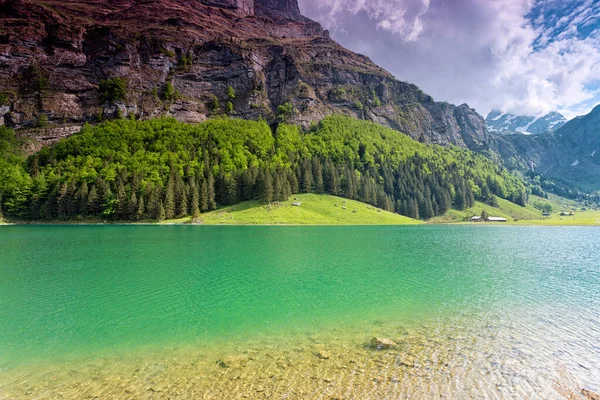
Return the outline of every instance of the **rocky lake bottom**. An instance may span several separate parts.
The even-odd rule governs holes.
[[[582,398],[581,389],[600,392],[600,271],[596,255],[599,238],[594,228],[446,227],[305,228],[113,227],[6,227],[0,230],[0,251],[6,256],[0,265],[4,279],[0,285],[0,397],[10,399],[88,399],[175,398],[238,399],[248,398],[319,399],[541,398],[545,399]],[[44,256],[24,251],[34,245],[44,248]]]

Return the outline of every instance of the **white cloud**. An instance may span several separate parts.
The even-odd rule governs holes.
[[[300,0],[302,9],[311,17],[320,21],[332,31],[333,37],[352,49],[359,49],[400,78],[415,83],[439,100],[447,100],[458,104],[466,102],[484,114],[495,107],[513,113],[534,115],[551,110],[559,110],[570,116],[587,111],[600,101],[600,92],[595,88],[600,80],[600,33],[596,31],[582,38],[579,29],[593,26],[600,20],[600,3],[593,0],[574,0],[567,4],[561,0],[430,0]],[[539,14],[532,17],[532,10]]]
[[[340,26],[337,18],[346,13],[354,14],[365,13],[373,24],[379,28],[396,34],[402,39],[408,41],[416,41],[425,28],[422,18],[429,8],[430,0],[331,0],[327,1],[311,0],[306,0],[300,4],[304,4],[304,8],[316,9],[321,16],[320,21],[330,29],[337,30],[347,30],[347,27]]]

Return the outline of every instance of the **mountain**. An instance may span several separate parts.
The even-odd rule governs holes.
[[[30,153],[79,131],[84,124],[125,117],[144,120],[162,116],[172,116],[180,121],[197,123],[217,115],[229,115],[244,119],[264,119],[272,126],[283,121],[309,129],[329,115],[342,115],[365,120],[400,131],[423,143],[457,146],[481,152],[495,159],[494,152],[501,156],[507,166],[525,171],[532,170],[568,177],[557,170],[556,164],[579,155],[579,147],[558,140],[552,131],[565,121],[559,113],[553,113],[540,117],[516,117],[497,112],[491,113],[486,120],[466,104],[457,106],[435,100],[414,85],[398,80],[364,56],[346,49],[331,39],[321,25],[301,15],[297,0],[0,0],[0,124],[16,129],[18,136],[30,138]],[[506,131],[527,131],[537,135],[504,135]],[[586,179],[579,187],[588,187]]]
[[[422,142],[456,146],[477,150],[487,149],[490,139],[483,118],[467,105],[456,106],[434,100],[414,85],[399,81],[366,57],[347,50],[332,40],[319,24],[301,15],[296,0],[89,0],[85,1],[29,0],[2,0],[0,6],[0,123],[18,129],[19,135],[32,137],[40,143],[52,143],[79,130],[83,123],[126,116],[144,119],[164,115],[188,122],[202,122],[212,115],[225,113],[245,119],[263,118],[272,123],[283,118],[306,128],[328,115],[342,114],[375,122],[401,131]]]
[[[546,178],[556,181],[559,185],[587,192],[600,190],[600,106],[597,106],[587,115],[574,118],[554,132],[549,132],[537,135],[527,135],[519,134],[499,136],[497,140],[497,149],[504,159],[514,163],[513,167],[530,170],[542,175]]]
[[[489,132],[500,134],[509,134],[517,132],[528,134],[538,134],[555,131],[564,125],[568,121],[563,115],[557,112],[552,112],[535,116],[519,116],[497,110],[492,110],[485,119],[486,127]]]

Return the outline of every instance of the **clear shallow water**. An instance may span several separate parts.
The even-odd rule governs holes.
[[[0,230],[0,398],[71,398],[96,395],[104,398],[200,396],[210,398],[262,397],[289,398],[326,398],[339,395],[349,398],[427,398],[437,394],[450,397],[549,398],[584,387],[600,391],[600,230],[593,228],[429,226],[423,227],[209,227],[187,226],[8,226]],[[373,336],[389,337],[399,342],[399,349],[374,352],[363,345]]]

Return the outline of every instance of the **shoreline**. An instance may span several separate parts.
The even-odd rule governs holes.
[[[308,223],[206,223],[174,222],[166,221],[160,222],[104,221],[100,222],[86,221],[69,221],[53,220],[51,221],[6,221],[0,222],[0,227],[3,226],[233,226],[239,227],[242,226],[296,227],[335,226],[339,227],[346,226],[362,226],[366,227],[381,226],[511,226],[534,227],[570,227],[574,226],[589,227],[600,227],[600,221],[594,222],[564,221],[562,220],[522,220],[518,221],[477,223],[465,221],[447,222],[434,222],[422,221],[416,224],[396,224],[366,223],[362,224]]]

